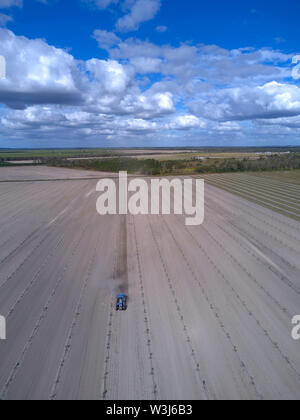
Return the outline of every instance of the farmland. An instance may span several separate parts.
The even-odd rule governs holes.
[[[254,158],[225,157],[221,155],[219,158],[215,156],[197,159],[193,158],[185,159],[172,159],[164,160],[163,157],[159,159],[150,156],[146,159],[129,157],[120,157],[96,159],[49,159],[46,163],[51,166],[66,168],[92,170],[101,172],[113,172],[126,171],[130,173],[144,175],[157,175],[161,176],[186,175],[216,173],[251,172],[260,172],[282,170],[291,170],[300,169],[300,153],[291,153],[283,154],[277,153],[266,156],[262,156]]]
[[[134,216],[129,215],[101,216],[96,212],[97,178],[115,176],[98,172],[42,167],[0,168],[1,225],[0,230],[0,313],[7,318],[7,341],[0,341],[0,396],[2,400],[31,399],[104,400],[135,399],[207,400],[230,399],[254,400],[271,399],[300,399],[300,363],[299,342],[293,340],[291,318],[299,312],[300,278],[300,229],[298,221],[293,220],[299,197],[297,175],[286,176],[278,182],[278,173],[266,176],[242,174],[208,175],[205,196],[205,221],[202,226],[186,227],[182,215]],[[123,291],[129,296],[128,309],[124,314],[115,311],[115,295]],[[267,208],[257,203],[271,190]],[[279,197],[287,215],[277,214]],[[270,189],[265,186],[265,178],[270,182]],[[254,185],[256,200],[251,196]],[[228,190],[239,189],[232,195]]]
[[[278,153],[289,151],[295,153],[300,151],[300,147],[286,148],[222,148],[213,147],[209,148],[129,148],[90,148],[50,149],[0,149],[0,161],[28,161],[48,159],[61,159],[84,158],[123,157],[135,157],[141,159],[146,159],[150,157],[154,159],[165,160],[189,160],[198,156],[206,158],[214,157],[219,158],[236,158],[240,159],[254,157],[259,153],[269,152]]]
[[[5,150],[0,148],[0,159],[7,161],[30,160],[35,160],[55,158],[81,157],[86,157],[99,156],[99,157],[112,155],[113,153],[103,149],[39,149],[31,149],[17,150],[9,149]]]
[[[203,175],[202,177],[210,184],[239,196],[253,202],[285,215],[294,219],[300,221],[300,169],[295,171],[254,173],[224,174],[215,174]]]

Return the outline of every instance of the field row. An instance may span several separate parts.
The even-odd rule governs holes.
[[[277,173],[273,174],[211,174],[202,176],[207,183],[220,188],[226,191],[230,192],[255,203],[292,218],[300,222],[300,185],[298,184],[299,176],[299,171],[290,172],[290,177],[284,176],[281,179]]]

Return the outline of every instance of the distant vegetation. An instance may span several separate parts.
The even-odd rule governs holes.
[[[8,162],[0,158],[0,167],[5,167],[28,166],[36,166],[40,165],[40,162],[26,163],[25,161],[21,163],[18,163]]]
[[[272,171],[289,170],[300,169],[300,153],[292,153],[288,154],[276,154],[269,156],[262,156],[257,159],[251,159],[245,158],[241,160],[231,159],[223,159],[218,162],[215,162],[210,165],[205,163],[199,166],[196,170],[199,173],[215,173],[238,172],[265,171]]]
[[[150,175],[182,175],[237,172],[276,171],[300,169],[300,147],[296,148],[209,148],[195,149],[191,148],[175,149],[60,149],[38,150],[10,150],[0,149],[0,166],[13,166],[17,160],[19,165],[33,165],[42,164],[60,167],[85,169],[106,172],[118,172],[123,170],[133,174]],[[163,155],[158,153],[163,151]]]
[[[0,161],[23,160],[35,160],[41,162],[50,158],[68,158],[70,157],[75,158],[96,157],[100,157],[113,156],[113,151],[101,149],[39,149],[29,150],[31,149],[24,150],[0,149]]]
[[[185,148],[127,148],[115,149],[93,148],[63,149],[0,149],[0,160],[8,161],[21,160],[27,160],[41,162],[50,158],[72,158],[107,157],[138,157],[143,151],[151,157],[151,156],[163,151],[167,155],[174,156],[174,152],[180,152],[181,158],[191,158],[195,153],[203,156],[208,155],[216,155],[220,156],[224,154],[230,154],[234,156],[243,154],[248,154],[267,151],[268,152],[277,153],[287,151],[300,153],[300,147],[288,147],[284,148],[278,147],[271,148],[239,147],[221,147],[205,147],[199,148],[187,147]]]
[[[265,171],[275,171],[300,169],[300,153],[291,153],[287,154],[276,154],[268,156],[259,156],[255,159],[247,158],[240,159],[230,158],[211,159],[207,158],[203,160],[168,160],[164,161],[153,159],[119,158],[96,160],[77,160],[73,161],[62,159],[49,159],[47,163],[53,166],[84,169],[106,172],[113,172],[126,171],[133,173],[144,175],[179,175],[196,174],[215,173],[238,172]]]
[[[176,171],[184,171],[186,165],[184,161],[160,161],[153,159],[141,159],[143,160],[132,158],[112,158],[114,159],[94,160],[75,160],[77,161],[61,160],[56,159],[49,161],[49,164],[60,167],[92,170],[106,172],[114,172],[125,171],[132,173],[147,175],[153,175],[170,174]]]

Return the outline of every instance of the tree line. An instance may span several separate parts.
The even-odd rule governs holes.
[[[44,163],[52,166],[70,168],[74,168],[107,172],[114,172],[125,171],[132,173],[151,176],[168,175],[174,175],[198,173],[215,173],[238,172],[261,171],[270,171],[291,170],[300,169],[300,153],[290,153],[288,154],[277,154],[266,157],[266,155],[256,159],[247,158],[241,159],[228,158],[216,159],[207,159],[203,161],[185,160],[170,160],[162,161],[154,159],[119,158],[96,160],[69,160],[57,158],[45,159]]]

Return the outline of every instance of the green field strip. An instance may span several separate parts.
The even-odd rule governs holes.
[[[260,200],[258,197],[254,198],[243,192],[239,190],[233,189],[225,185],[218,182],[213,181],[206,176],[204,178],[206,182],[216,187],[224,190],[230,193],[245,199],[249,201],[269,209],[276,212],[293,219],[297,221],[300,221],[300,212],[298,213],[292,212],[285,209],[281,206],[282,207],[279,207],[273,204],[270,204],[265,201]]]
[[[300,209],[300,200],[295,198],[288,195],[287,196],[283,193],[273,192],[269,190],[271,189],[262,188],[257,184],[253,184],[247,183],[244,181],[229,179],[231,180],[225,180],[222,178],[218,177],[214,177],[213,179],[221,182],[225,182],[233,184],[235,186],[243,187],[244,185],[247,190],[248,190],[258,194],[262,193],[263,195],[271,198],[281,202],[284,204],[287,203],[291,208]],[[293,204],[292,207],[288,204]],[[284,199],[287,198],[287,200]]]
[[[272,198],[266,198],[264,194],[257,194],[250,192],[248,187],[247,191],[247,195],[254,197],[256,199],[263,200],[268,203],[272,205],[275,204],[280,204],[282,209],[283,208],[288,211],[292,210],[296,210],[296,214],[300,213],[300,206],[291,206],[287,204],[281,200],[276,198],[277,197],[269,196]],[[230,181],[224,181],[220,179],[214,180],[213,181],[210,177],[209,182],[214,182],[218,184],[219,185],[225,185],[233,190],[243,193],[245,192],[245,189],[241,188],[235,187],[234,183]],[[291,213],[295,213],[294,211]],[[274,198],[274,200],[271,199]]]
[[[263,177],[266,179],[275,181],[275,180],[281,183],[284,183],[285,178],[286,180],[287,185],[288,183],[293,186],[300,186],[300,170],[295,170],[293,171],[286,171],[278,173],[279,172],[272,172],[270,173],[264,172]],[[252,173],[248,175],[252,177],[256,177],[260,178],[261,177],[256,174]]]
[[[279,183],[271,179],[269,180],[264,178],[256,177],[256,178],[242,174],[227,174],[229,175],[225,178],[232,179],[233,179],[237,178],[242,180],[245,182],[251,182],[253,185],[253,182],[256,186],[258,183],[262,186],[271,187],[272,189],[282,191],[283,187],[285,191],[296,194],[298,193],[300,198],[300,185],[298,189],[297,186],[291,186],[291,184]]]
[[[247,179],[243,178],[235,177],[237,178],[228,178],[230,177],[224,178],[222,176],[222,180],[229,182],[239,183],[243,185],[257,188],[273,195],[281,197],[285,197],[289,200],[297,201],[300,202],[300,192],[284,192],[287,190],[282,187],[280,190],[279,188],[264,184],[256,182],[247,181]],[[220,175],[216,176],[213,177],[216,179],[220,177]]]
[[[244,174],[225,174],[228,175],[226,178],[234,178],[232,179],[238,178],[243,180],[249,182],[266,186],[270,186],[275,189],[282,191],[283,187],[285,192],[286,191],[293,193],[300,193],[300,186],[287,183],[281,183],[276,180],[264,178],[265,177],[256,177],[249,175],[251,176]],[[221,175],[219,174],[214,174],[217,175]]]
[[[235,195],[260,206],[268,209],[272,211],[285,216],[296,221],[300,222],[300,215],[297,215],[293,213],[286,211],[281,208],[274,206],[268,204],[259,200],[254,199],[244,194],[235,191],[229,190],[231,189],[224,187],[219,186],[221,185],[211,183],[208,181],[211,185],[218,188]]]

